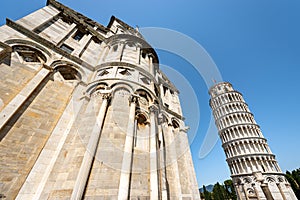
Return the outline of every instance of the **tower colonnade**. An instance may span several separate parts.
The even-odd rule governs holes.
[[[261,131],[259,126],[256,122],[253,115],[250,111],[241,93],[235,91],[230,83],[226,82],[222,82],[217,84],[210,88],[209,93],[211,97],[209,104],[212,110],[222,143],[231,175],[239,200],[260,199],[277,199],[281,199],[285,200],[290,199],[297,199],[284,175],[281,170],[276,160],[275,156],[271,151]]]

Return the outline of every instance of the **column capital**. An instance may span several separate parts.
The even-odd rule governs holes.
[[[133,103],[137,104],[138,102],[139,96],[134,94],[131,94],[129,97],[129,102],[130,104]]]
[[[97,96],[99,96],[103,99],[110,100],[110,99],[112,96],[112,90],[98,90],[92,95]]]
[[[159,112],[158,111],[158,106],[155,104],[153,104],[148,107],[150,112],[153,113]]]
[[[102,93],[101,95],[103,100],[104,99],[110,100],[110,99],[112,96],[112,94],[110,93]]]

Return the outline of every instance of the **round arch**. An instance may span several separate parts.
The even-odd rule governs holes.
[[[106,82],[100,81],[101,82],[97,82],[92,84],[87,88],[86,93],[90,95],[96,91],[98,90],[105,89],[109,88],[109,86]]]
[[[25,46],[35,49],[35,50],[40,52],[46,57],[47,61],[51,60],[52,56],[52,55],[49,50],[37,43],[30,41],[22,39],[11,39],[6,41],[3,43],[9,44],[7,45],[14,47],[12,46],[17,46],[17,45],[21,46]]]
[[[141,110],[137,110],[136,115],[136,119],[138,124],[142,125],[146,125],[149,124],[149,117],[148,113],[145,112]]]
[[[177,119],[173,117],[171,119],[172,126],[176,129],[181,127],[181,125],[178,119]]]
[[[131,86],[125,82],[117,82],[119,83],[115,83],[110,86],[113,91],[113,95],[117,90],[124,89],[128,91],[128,92],[132,94],[134,90],[132,87],[133,86]]]
[[[57,60],[53,61],[50,65],[51,67],[54,71],[57,70],[61,69],[63,67],[70,70],[70,72],[75,73],[77,73],[77,75],[80,79],[82,81],[86,82],[87,80],[87,78],[85,72],[80,68],[81,67],[71,62],[64,60]]]
[[[144,97],[148,102],[152,102],[153,100],[153,98],[151,94],[145,90],[140,88],[138,89],[136,89],[134,93],[140,96],[140,97]]]

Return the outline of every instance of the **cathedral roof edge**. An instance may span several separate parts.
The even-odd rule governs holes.
[[[76,15],[78,18],[82,19],[81,22],[91,25],[98,26],[96,27],[102,30],[102,31],[107,32],[109,31],[109,29],[101,24],[93,20],[78,12],[70,8],[55,0],[47,0],[46,5],[48,6],[50,5],[63,12],[63,13]]]

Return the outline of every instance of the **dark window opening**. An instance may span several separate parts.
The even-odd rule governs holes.
[[[148,78],[144,77],[143,77],[139,79],[143,80],[141,81],[144,83],[148,85],[150,84],[150,80]]]
[[[23,60],[26,62],[39,62],[39,60],[37,56],[38,55],[36,55],[33,53],[19,53],[19,56],[20,54],[22,58],[23,56]]]
[[[66,66],[67,67],[59,67],[57,70],[62,76],[65,80],[80,80],[81,78],[80,74],[77,72],[78,71],[70,67]]]
[[[98,44],[101,44],[102,42],[99,38],[95,37],[92,37],[93,41]]]
[[[129,69],[123,69],[123,71],[120,71],[120,74],[129,76],[130,75],[132,74],[129,72]]]
[[[85,33],[81,32],[83,31],[77,30],[73,37],[74,40],[79,41],[84,37]]]
[[[163,90],[164,94],[165,95],[168,88],[165,86],[163,86]]]
[[[73,23],[73,19],[72,21],[71,17],[68,16],[62,12],[59,14],[59,19],[60,19],[64,22],[70,25]]]
[[[114,45],[116,46],[113,46],[113,51],[116,52],[118,48],[118,45]]]
[[[104,76],[110,73],[106,70],[104,70],[100,72],[99,75],[100,76]]]
[[[146,59],[144,58],[146,58],[146,53],[142,52],[142,58]]]
[[[16,51],[20,57],[26,62],[36,62],[40,63],[42,62],[46,62],[46,57],[41,53],[30,47],[22,46],[15,46],[14,49],[15,53]]]
[[[74,51],[74,49],[64,44],[62,44],[60,48],[66,52],[70,54]]]
[[[265,172],[265,169],[263,165],[261,165],[263,172]]]
[[[172,120],[172,125],[175,129],[180,127],[178,123],[179,122],[177,122],[174,120]]]
[[[139,114],[137,117],[137,122],[139,125],[146,124],[147,120],[145,116],[143,114]]]
[[[134,44],[130,42],[126,44],[130,47],[134,47]]]
[[[137,127],[139,130],[145,128],[147,124],[147,117],[146,119],[145,115],[141,114],[138,114],[136,117]]]

